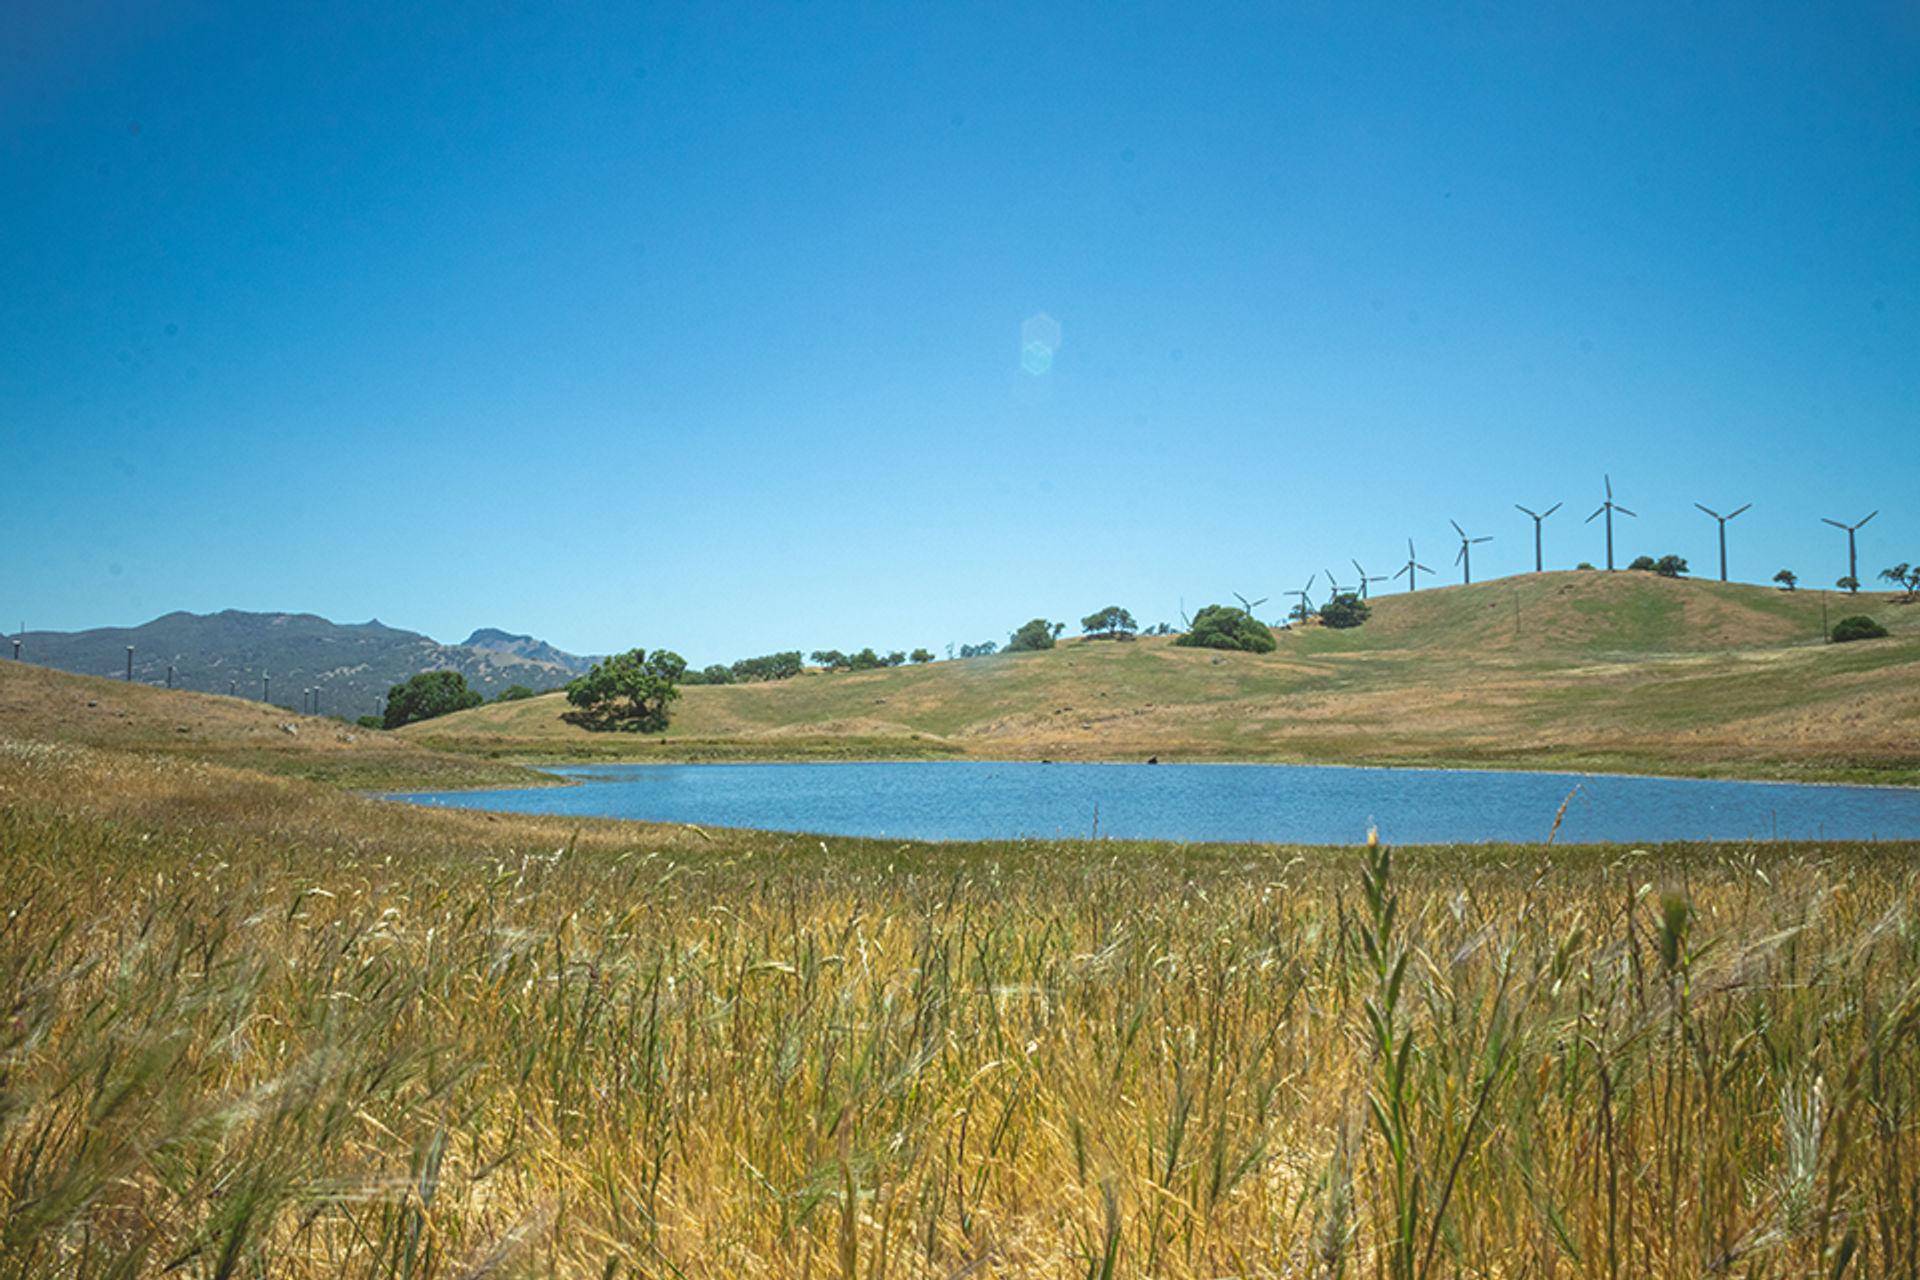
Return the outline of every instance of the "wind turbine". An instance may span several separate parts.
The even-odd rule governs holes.
[[[1338,585],[1331,570],[1323,570],[1328,582],[1330,600],[1338,597],[1344,589]]]
[[[1536,513],[1528,508],[1516,503],[1516,507],[1532,518],[1535,524],[1536,564],[1536,572],[1541,572],[1543,568],[1541,537],[1541,525],[1543,520],[1559,509],[1562,503],[1557,502],[1544,512]]]
[[[1600,508],[1587,518],[1585,522],[1589,523],[1604,512],[1606,517],[1607,568],[1609,572],[1614,570],[1614,562],[1612,524],[1612,515],[1615,509],[1628,516],[1638,518],[1635,513],[1613,502],[1611,492],[1610,475],[1605,475],[1605,481],[1607,498]]]
[[[1491,536],[1485,536],[1478,538],[1470,538],[1456,522],[1449,520],[1461,537],[1461,547],[1455,562],[1464,566],[1464,583],[1471,584],[1470,545],[1493,540]]]
[[[1282,593],[1296,595],[1301,599],[1297,609],[1297,617],[1303,621],[1312,614],[1309,602],[1309,592],[1316,575],[1310,575],[1304,587],[1296,591],[1287,591]]]
[[[1266,603],[1268,598],[1262,598],[1251,602],[1245,597],[1237,592],[1232,592],[1236,599],[1240,601],[1245,612],[1249,618],[1253,617],[1255,608],[1262,604]]]
[[[1728,581],[1727,568],[1725,526],[1727,522],[1751,507],[1751,502],[1723,516],[1704,505],[1696,502],[1695,506],[1717,520],[1719,533],[1720,580],[1724,582]]]
[[[1847,531],[1849,542],[1849,577],[1858,582],[1855,534],[1857,530],[1871,520],[1877,513],[1877,509],[1852,526],[1822,517],[1823,522]]]
[[[1368,577],[1364,569],[1357,560],[1353,560],[1354,567],[1359,575],[1359,594],[1363,600],[1368,599],[1368,584],[1375,581],[1389,581],[1387,576]]]
[[[1435,572],[1428,567],[1418,563],[1413,542],[1409,538],[1409,561],[1405,567],[1391,576],[1396,577],[1407,575],[1409,584],[1407,591],[1411,592],[1417,589],[1417,571]]]

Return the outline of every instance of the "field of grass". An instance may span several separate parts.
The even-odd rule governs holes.
[[[1064,642],[1058,649],[863,673],[808,674],[784,683],[686,688],[664,736],[590,733],[565,723],[560,695],[483,708],[408,727],[402,736],[447,750],[500,759],[1002,758],[1215,760],[1524,767],[1913,784],[1920,781],[1920,609],[1879,593],[1848,597],[1627,573],[1560,572],[1380,597],[1366,626],[1344,632],[1304,626],[1280,633],[1277,653],[1259,656],[1177,648],[1166,639]],[[1858,611],[1877,617],[1894,633],[1889,639],[1839,646],[1821,644],[1823,607],[1831,620]]]
[[[0,1277],[615,1277],[1915,1276],[1920,1270],[1920,920],[1913,844],[1622,848],[1468,847],[1401,851],[1081,842],[928,845],[413,809],[186,749],[155,749],[168,723],[118,722],[126,743],[87,743],[12,703],[0,712],[0,993]]]

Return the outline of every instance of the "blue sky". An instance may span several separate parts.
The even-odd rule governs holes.
[[[1881,513],[1859,533],[1863,578],[1920,552],[1920,10],[1910,3],[1069,5],[131,4],[17,5],[0,39],[0,501],[6,514],[0,625],[65,630],[136,623],[170,610],[301,610],[459,639],[479,625],[532,632],[576,653],[669,646],[699,665],[781,649],[931,647],[998,639],[1032,615],[1071,620],[1118,602],[1148,625],[1238,593],[1273,600],[1323,571],[1391,573],[1407,551],[1456,582],[1454,519],[1476,536],[1475,579],[1532,569],[1531,508],[1566,504],[1544,527],[1548,567],[1603,560],[1602,475],[1639,518],[1616,523],[1617,558],[1674,552],[1717,574],[1715,523],[1692,506],[1753,507],[1728,527],[1732,577],[1765,582],[1782,566],[1821,586],[1845,572],[1846,536],[1818,522]],[[1047,316],[1060,341],[1023,368],[1023,325]]]

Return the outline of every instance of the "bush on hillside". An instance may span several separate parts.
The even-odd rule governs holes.
[[[1274,651],[1278,646],[1270,628],[1254,619],[1244,609],[1216,604],[1204,607],[1194,615],[1189,630],[1172,641],[1178,646],[1265,653]]]
[[[383,720],[383,728],[396,729],[404,725],[481,705],[485,700],[482,694],[467,687],[464,676],[454,671],[444,670],[416,674],[403,683],[392,685],[389,690]]]
[[[1034,651],[1054,648],[1057,637],[1065,627],[1064,623],[1053,623],[1041,618],[1034,618],[1023,625],[1011,635],[1006,652]]]
[[[515,683],[510,685],[495,696],[494,701],[500,703],[528,699],[535,696],[535,691],[526,686]]]
[[[1660,576],[1670,578],[1678,578],[1686,575],[1689,570],[1688,562],[1684,557],[1674,554],[1661,556],[1654,566],[1654,571]]]
[[[1831,639],[1835,644],[1860,640],[1886,637],[1889,633],[1886,628],[1873,619],[1863,615],[1852,615],[1841,619],[1832,626]]]
[[[1797,582],[1797,575],[1790,569],[1783,568],[1774,576],[1773,581],[1780,584],[1784,590],[1791,592],[1795,589]]]
[[[1337,594],[1320,609],[1319,614],[1322,625],[1337,629],[1345,629],[1361,626],[1370,616],[1370,605],[1354,592],[1343,592]]]

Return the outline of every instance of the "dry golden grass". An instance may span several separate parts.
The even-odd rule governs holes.
[[[0,993],[0,1277],[953,1276],[1910,1276],[1920,1273],[1920,925],[1911,846],[1422,849],[1393,863],[1352,850],[1074,843],[904,844],[418,810],[193,757],[12,736],[0,741]]]

